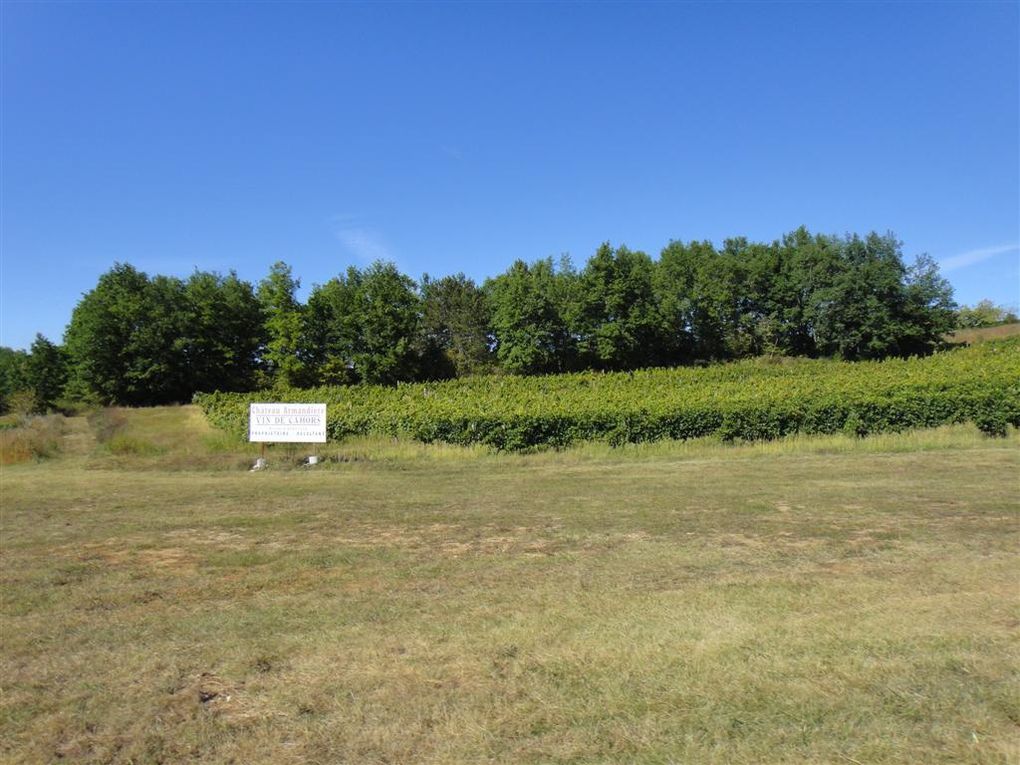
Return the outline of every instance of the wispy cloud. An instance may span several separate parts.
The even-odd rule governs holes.
[[[458,147],[451,145],[445,144],[440,146],[440,151],[448,157],[461,162],[464,158],[464,153]]]
[[[350,228],[337,231],[337,237],[348,252],[356,258],[366,263],[370,263],[377,260],[392,261],[393,257],[388,247],[376,232],[361,228]]]
[[[1015,243],[971,250],[939,260],[942,271],[953,271],[971,266],[996,256],[1006,253],[1020,251],[1020,244]]]
[[[379,260],[391,261],[395,259],[383,236],[376,230],[363,224],[363,216],[352,213],[341,213],[331,216],[331,222],[336,236],[348,255],[366,264]]]

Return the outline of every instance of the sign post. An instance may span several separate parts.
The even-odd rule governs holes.
[[[265,468],[265,443],[326,443],[326,404],[280,403],[251,403],[249,411],[249,442],[261,442],[261,455],[255,469]]]

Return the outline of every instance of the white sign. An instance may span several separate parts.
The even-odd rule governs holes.
[[[249,442],[302,443],[326,443],[326,404],[272,403],[251,403],[249,415]]]

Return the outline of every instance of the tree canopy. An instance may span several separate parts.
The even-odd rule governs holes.
[[[128,264],[116,264],[75,307],[64,340],[69,365],[70,391],[78,397],[105,403],[141,405],[187,401],[198,390],[251,390],[266,335],[262,314],[250,285],[231,274],[226,277],[198,271],[187,280],[163,276],[149,277]]]
[[[0,349],[0,397],[31,389],[38,407],[50,407],[63,393],[100,402],[136,405],[188,400],[197,391],[240,391],[275,385],[303,387],[316,384],[396,383],[501,371],[529,375],[588,369],[621,370],[732,359],[762,354],[865,359],[930,353],[954,325],[993,323],[1010,314],[985,303],[956,312],[951,288],[927,255],[907,264],[894,234],[816,235],[802,227],[769,244],[731,237],[718,247],[707,241],[670,241],[657,257],[604,242],[579,270],[567,258],[517,262],[480,286],[463,274],[415,281],[386,261],[347,269],[312,290],[305,304],[298,297],[300,282],[287,262],[276,262],[256,288],[236,276],[197,271],[186,279],[142,273],[129,264],[115,264],[76,305],[61,348],[40,336],[29,353]]]

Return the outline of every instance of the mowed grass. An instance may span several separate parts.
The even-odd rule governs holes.
[[[0,757],[3,762],[229,763],[1014,763],[1020,753],[1017,542],[1018,438],[989,439],[966,427],[861,440],[840,437],[729,447],[719,444],[656,445],[617,452],[599,446],[519,457],[380,441],[331,446],[324,451],[341,461],[312,469],[296,468],[297,453],[270,453],[280,469],[246,473],[251,447],[230,447],[184,409],[122,412],[120,424],[89,445],[80,420],[67,425],[74,444],[61,458],[3,468]],[[116,434],[160,447],[109,448]]]

